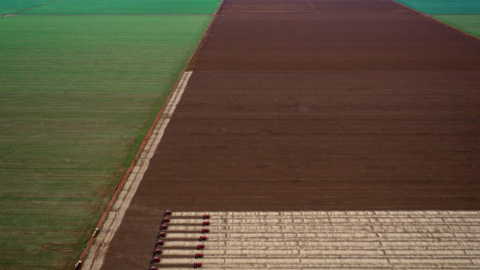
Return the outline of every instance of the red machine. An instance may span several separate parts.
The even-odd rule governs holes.
[[[201,230],[201,233],[209,233],[210,232],[209,229],[208,229],[205,228]]]
[[[159,239],[161,237],[166,237],[167,234],[164,232],[159,232],[158,235]]]
[[[150,270],[158,270],[158,268],[154,266],[152,266],[151,265]]]
[[[157,249],[153,252],[156,254],[162,254],[163,252],[163,250],[161,249]]]
[[[203,244],[199,244],[201,245],[197,245],[196,249],[199,250],[201,250],[205,248],[205,245]]]
[[[209,214],[205,214],[204,216],[203,214],[203,219],[209,219],[210,217],[210,215]]]
[[[202,224],[202,226],[209,226],[210,224],[210,222],[208,221],[204,221]]]
[[[160,262],[161,260],[161,258],[159,257],[153,257],[152,259],[152,263],[155,262]]]
[[[162,224],[165,223],[166,223],[170,222],[170,218],[163,218],[162,220]]]
[[[172,215],[172,211],[170,210],[165,210],[163,215],[165,216]]]
[[[165,242],[163,240],[159,240],[156,242],[156,246],[163,246]]]
[[[199,241],[206,241],[207,239],[207,237],[205,236],[200,236],[199,239]]]
[[[194,269],[202,267],[202,263],[194,263],[193,266],[193,268],[196,268]]]
[[[196,253],[195,255],[195,259],[200,258],[204,257],[203,256],[203,254],[201,253]]]
[[[168,226],[166,225],[162,225],[161,228],[163,230],[167,230],[168,228]]]

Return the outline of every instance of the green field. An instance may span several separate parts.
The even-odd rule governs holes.
[[[157,7],[169,1],[138,0],[133,1],[147,11],[149,5],[155,5],[149,10],[161,13],[177,8],[173,15],[102,15],[88,16],[68,15],[61,10],[73,10],[71,6],[84,2],[89,2],[95,12],[105,14],[122,14],[118,6],[133,2],[124,0],[96,1],[84,1],[59,0],[14,16],[0,18],[0,253],[0,269],[70,269],[82,251],[91,233],[142,141],[155,116],[202,35],[218,5],[220,0],[198,0],[199,5],[187,6],[191,1],[178,0],[168,8]],[[0,0],[0,11],[8,14],[49,1],[15,1],[15,6],[4,0]],[[55,15],[29,16],[38,8],[47,10]],[[100,3],[96,8],[94,2]]]
[[[23,14],[79,14],[83,15],[88,14],[134,14],[138,15],[155,14],[210,14],[215,12],[219,4],[219,0],[63,0],[31,10]]]
[[[480,0],[399,0],[399,2],[423,13],[431,15],[435,18],[463,31],[475,36],[480,37]]]

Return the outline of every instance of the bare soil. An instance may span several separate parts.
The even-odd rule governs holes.
[[[480,41],[388,0],[225,0],[218,16],[194,60],[192,77],[108,253],[103,269],[143,269],[148,267],[163,209],[188,211],[363,210],[480,210]]]

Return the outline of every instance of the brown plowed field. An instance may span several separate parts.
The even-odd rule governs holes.
[[[148,266],[162,209],[206,211],[223,210],[253,211],[286,210],[480,210],[480,41],[443,25],[393,2],[385,0],[225,0],[221,11],[193,61],[193,74],[170,124],[107,255],[103,269],[142,269]]]

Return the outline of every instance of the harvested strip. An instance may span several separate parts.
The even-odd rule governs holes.
[[[201,262],[209,269],[391,269],[476,269],[480,266],[477,261],[480,254],[480,212],[428,211],[346,212],[262,212],[212,212],[212,230],[209,234],[208,247],[202,252],[206,255]],[[167,259],[163,262],[179,264],[193,262],[190,258],[175,257]],[[178,255],[192,255],[192,251],[174,251]],[[371,225],[370,221],[374,221],[382,219],[382,226]],[[305,222],[312,225],[303,226]],[[285,228],[290,232],[284,233]],[[195,213],[183,213],[189,215]]]

